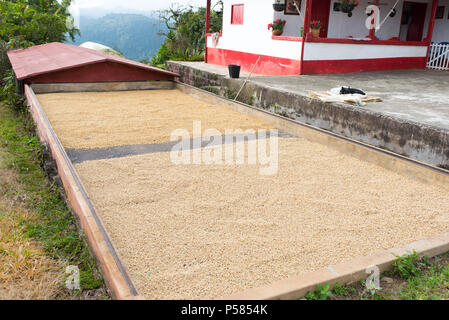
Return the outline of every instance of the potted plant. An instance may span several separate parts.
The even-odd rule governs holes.
[[[356,6],[357,7],[359,4],[359,2],[355,0],[341,0],[341,11],[348,14],[349,17],[352,17],[352,12]]]
[[[321,26],[320,21],[314,20],[316,21],[312,21],[310,27],[313,39],[314,38],[318,38],[320,34],[320,32]]]
[[[268,30],[272,29],[272,35],[278,36],[282,35],[286,22],[286,20],[277,19],[268,25]]]
[[[284,11],[285,7],[285,2],[283,3],[281,3],[281,0],[276,0],[274,4],[273,5],[274,10],[278,12],[280,12]]]

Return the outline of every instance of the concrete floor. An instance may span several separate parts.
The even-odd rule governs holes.
[[[407,120],[442,128],[449,129],[449,72],[445,71],[421,70],[397,70],[395,71],[385,71],[341,74],[321,75],[275,76],[264,76],[254,75],[250,81],[262,84],[278,89],[308,96],[311,91],[326,91],[337,86],[349,86],[361,89],[370,95],[382,97],[383,103],[370,103],[365,107],[377,112]],[[201,62],[184,63],[198,69],[222,75],[228,75],[226,68]],[[249,73],[242,73],[241,77],[246,77]]]

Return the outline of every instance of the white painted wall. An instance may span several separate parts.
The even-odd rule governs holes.
[[[305,0],[301,0],[301,15],[285,15],[284,12],[277,12],[273,10],[272,11],[274,12],[274,16],[273,20],[280,19],[286,20],[287,22],[285,26],[283,36],[290,36],[299,37],[300,35],[300,31],[304,23],[303,18],[304,20],[304,14]]]
[[[333,12],[333,5],[340,0],[332,0],[330,10],[328,38],[364,38],[370,33],[366,26],[366,21],[368,17],[365,12],[366,8],[371,0],[359,0],[360,4],[354,10],[351,19],[347,14],[340,12]],[[399,0],[395,7],[397,12],[394,18],[388,17],[380,29],[376,32],[376,36],[383,41],[400,35],[403,6],[405,0]],[[284,31],[284,36],[298,36],[303,23],[302,17],[297,15],[284,15],[284,12],[279,13],[274,11],[274,19],[283,19],[287,21]],[[435,36],[436,41],[449,41],[449,40],[438,40],[449,38],[449,19],[438,20],[438,29]],[[389,3],[385,6],[380,6],[380,22],[382,22],[395,4],[397,0],[382,0],[381,3]],[[423,34],[424,39],[427,35],[432,4],[432,0],[409,0],[415,2],[422,2],[428,4]],[[449,12],[449,0],[440,0],[440,5],[447,4],[447,9]],[[305,1],[303,0],[302,5],[301,12],[304,12]],[[406,27],[401,33],[406,35]]]
[[[319,60],[340,60],[363,59],[389,58],[408,57],[426,57],[427,53],[427,47],[425,46],[382,45],[366,44],[349,44],[327,43],[314,43],[306,42],[304,50],[304,61]]]
[[[369,31],[366,27],[366,21],[368,17],[365,12],[369,2],[373,2],[370,0],[359,0],[360,4],[354,9],[352,18],[341,12],[333,12],[333,3],[338,2],[338,0],[333,0],[331,4],[331,9],[328,34],[328,38],[347,38],[351,36],[355,38],[362,38],[368,35]],[[376,36],[381,40],[387,40],[391,38],[400,36],[401,22],[404,0],[400,0],[396,6],[397,13],[394,18],[388,17],[380,29],[381,30],[376,31]],[[387,3],[389,4],[380,6],[380,22],[382,22],[395,4],[397,0],[382,0],[381,3]],[[430,17],[432,4],[432,0],[410,0],[414,2],[422,2],[428,4],[427,9],[426,18],[424,26],[423,38],[427,36],[428,25]],[[406,35],[406,30],[404,31]]]
[[[274,11],[272,5],[274,0],[224,0],[223,27],[223,35],[220,39],[217,48],[244,52],[277,57],[295,60],[300,60],[301,56],[301,42],[273,40],[271,31],[267,29],[268,24],[273,21]],[[233,4],[244,4],[244,25],[231,25],[231,9]],[[211,36],[208,39],[208,47],[213,47]]]
[[[366,15],[365,11],[369,1],[367,0],[359,0],[360,4],[354,9],[352,17],[348,17],[348,15],[342,12],[333,12],[333,3],[337,2],[339,1],[332,1],[331,6],[328,36],[330,38],[347,38],[351,37],[356,38],[364,38],[369,34],[369,30],[366,26],[366,21],[370,18]],[[401,16],[399,12],[394,18],[389,18],[382,27],[375,35],[382,40],[388,39],[394,36],[398,36]],[[394,5],[394,1],[387,1],[383,0],[382,2],[392,2],[392,5],[387,7],[381,5],[380,20],[384,19],[386,12],[382,11],[388,11]]]
[[[285,15],[274,11],[272,7],[273,0],[224,0],[223,35],[220,39],[217,48],[283,58],[300,60],[302,42],[273,40],[271,36],[271,31],[267,30],[267,25],[277,18],[288,20],[283,36],[298,36],[303,23],[301,16],[297,15]],[[317,43],[306,43],[304,60],[362,59],[405,57],[426,57],[426,47],[357,44]],[[347,38],[351,36],[355,38],[362,38],[368,35],[369,31],[365,25],[366,18],[365,9],[369,0],[360,0],[360,5],[355,9],[351,18],[341,12],[333,12],[333,4],[336,0],[331,1],[328,38]],[[400,0],[396,7],[397,13],[394,18],[388,18],[382,27],[376,34],[382,41],[399,36],[403,5],[404,0]],[[437,21],[434,33],[434,41],[449,41],[449,19],[446,19],[449,12],[449,0],[440,0],[440,3],[448,3],[444,19]],[[244,25],[230,25],[232,4],[244,4]],[[427,16],[424,27],[424,37],[426,37],[431,10],[432,0],[412,0],[411,1],[428,3]],[[381,6],[381,22],[397,0],[381,0],[391,4],[387,6]],[[208,46],[213,47],[212,38],[208,38]],[[303,0],[301,10],[304,10],[305,1]]]
[[[449,42],[449,18],[448,20],[449,12],[449,0],[440,0],[439,3],[440,6],[445,6],[445,13],[443,19],[438,19],[435,21],[434,34],[433,32],[432,42]]]

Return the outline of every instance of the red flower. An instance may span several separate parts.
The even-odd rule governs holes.
[[[283,30],[285,25],[287,21],[286,20],[278,19],[276,21],[275,19],[272,23],[268,24],[268,30],[272,29],[275,30]]]

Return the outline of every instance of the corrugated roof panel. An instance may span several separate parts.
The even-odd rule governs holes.
[[[108,61],[115,62],[131,66],[158,73],[179,77],[178,74],[156,68],[137,62],[89,49],[67,44],[54,42],[42,45],[35,46],[25,49],[9,51],[8,56],[18,80],[22,80],[44,74],[59,71],[71,69],[77,67]]]

